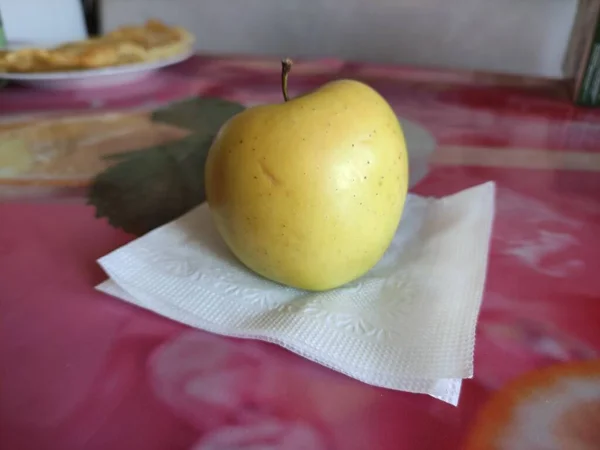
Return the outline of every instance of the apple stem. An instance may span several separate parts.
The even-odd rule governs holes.
[[[281,79],[282,87],[282,91],[285,103],[289,100],[287,88],[288,76],[291,70],[293,64],[292,59],[286,58],[281,61],[282,67]]]

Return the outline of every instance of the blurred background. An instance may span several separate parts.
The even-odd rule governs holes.
[[[152,17],[188,28],[197,36],[197,47],[204,52],[302,57],[337,57],[356,61],[481,70],[553,77],[562,77],[562,63],[578,6],[598,0],[455,0],[99,0],[0,0],[0,9],[8,39],[67,40],[81,38],[85,28],[80,20],[82,3],[98,12],[104,31]]]
[[[312,57],[331,56],[358,61],[484,70],[554,77],[562,77],[561,67],[578,4],[576,0],[198,0],[103,0],[103,14],[104,28],[109,29],[148,17],[155,17],[187,27],[198,36],[198,48],[208,52],[301,56]]]

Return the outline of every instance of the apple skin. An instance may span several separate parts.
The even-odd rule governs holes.
[[[236,115],[223,125],[210,148],[205,170],[207,200],[217,229],[231,251],[245,266],[266,278],[291,287],[314,291],[328,290],[351,282],[369,271],[380,259],[390,244],[398,226],[406,198],[408,182],[408,158],[402,129],[392,108],[375,90],[357,80],[338,80],[326,84],[314,91],[282,103],[252,107]]]

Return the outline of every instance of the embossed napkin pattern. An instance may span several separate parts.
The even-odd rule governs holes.
[[[308,292],[282,286],[259,277],[241,265],[229,251],[213,226],[208,207],[203,204],[175,221],[151,232],[102,258],[98,261],[110,278],[96,288],[102,291],[171,319],[217,334],[268,341],[282,346],[306,358],[369,384],[404,391],[428,394],[447,402],[457,405],[462,379],[472,377],[475,330],[484,284],[494,210],[494,183],[487,183],[444,198],[435,199],[409,195],[401,223],[392,244],[378,265],[362,278],[341,288],[321,293]]]

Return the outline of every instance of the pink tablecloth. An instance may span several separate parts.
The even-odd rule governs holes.
[[[439,141],[428,175],[414,189],[421,194],[442,195],[491,179],[498,183],[497,212],[486,291],[478,328],[475,379],[465,382],[458,409],[427,397],[369,387],[267,344],[221,338],[187,328],[94,291],[93,286],[105,277],[94,261],[132,238],[93,218],[93,210],[80,204],[11,202],[0,205],[0,449],[20,450],[123,449],[169,450],[282,449],[457,449],[472,431],[479,409],[492,397],[501,396],[505,385],[529,371],[552,364],[597,358],[600,347],[600,175],[600,113],[571,107],[559,83],[537,80],[345,64],[336,60],[298,63],[290,82],[292,95],[336,77],[361,78],[380,90],[402,116],[423,124]],[[0,91],[1,111],[16,114],[34,110],[125,107],[158,102],[195,93],[223,96],[249,104],[280,99],[277,61],[197,57],[140,85],[108,92],[56,93],[13,90]],[[552,431],[537,427],[530,432],[541,436]]]

